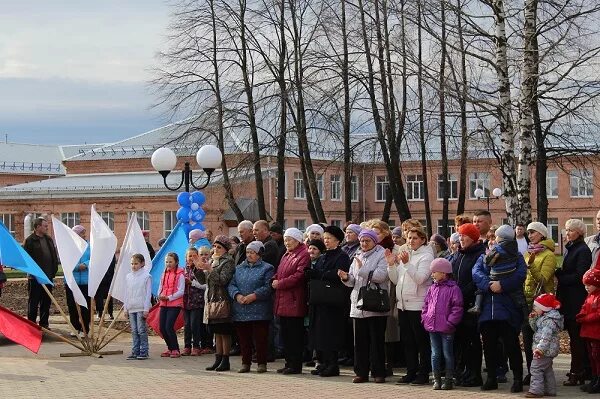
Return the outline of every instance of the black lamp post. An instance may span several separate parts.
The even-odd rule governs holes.
[[[163,177],[165,187],[172,191],[178,191],[183,185],[186,193],[190,191],[190,186],[198,190],[202,190],[209,184],[211,176],[215,169],[220,167],[222,159],[222,153],[215,145],[205,145],[199,149],[196,155],[196,160],[199,166],[203,169],[206,174],[206,181],[203,185],[195,186],[193,178],[193,173],[189,162],[185,162],[184,168],[182,171],[182,176],[181,181],[177,187],[170,187],[167,183],[167,177],[175,167],[177,162],[177,158],[175,154],[170,148],[162,147],[156,150],[151,157],[151,161],[153,166]]]
[[[498,188],[494,188],[492,192],[493,197],[487,196],[483,197],[485,193],[483,189],[478,187],[473,193],[477,200],[484,200],[484,198],[487,202],[487,209],[489,212],[490,208],[490,199],[492,198],[497,199],[502,196],[502,189]]]

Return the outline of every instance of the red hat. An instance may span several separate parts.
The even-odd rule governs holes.
[[[149,237],[149,231],[145,230],[143,231],[142,232],[144,237]]]
[[[477,226],[471,223],[466,223],[461,225],[458,229],[459,234],[461,235],[465,235],[469,237],[474,241],[476,242],[479,240],[480,236],[480,231],[477,227]]]
[[[549,311],[553,309],[558,309],[561,307],[561,303],[557,300],[554,294],[549,293],[545,293],[538,296],[534,301],[534,306],[544,311],[545,312]]]
[[[583,284],[598,287],[600,287],[600,270],[595,268],[589,270],[584,274],[583,279]]]

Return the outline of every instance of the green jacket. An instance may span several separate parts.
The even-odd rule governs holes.
[[[554,254],[555,242],[551,239],[545,239],[539,243],[547,248],[534,256],[528,252],[525,253],[525,259],[527,266],[527,274],[524,286],[524,290],[527,302],[530,309],[536,296],[545,293],[554,293],[555,289],[554,282],[554,278],[555,270],[557,265],[556,258]],[[540,283],[543,282],[543,289],[540,290]]]

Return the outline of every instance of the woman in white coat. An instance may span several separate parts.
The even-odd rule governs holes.
[[[421,228],[412,228],[408,231],[407,238],[408,250],[401,251],[398,255],[394,255],[390,251],[386,251],[389,277],[392,283],[396,284],[396,305],[398,309],[398,318],[402,344],[404,348],[407,367],[407,374],[401,378],[398,382],[403,384],[424,385],[429,383],[429,373],[431,369],[430,342],[428,334],[421,323],[421,312],[427,291],[432,282],[430,268],[431,263],[434,259],[431,249],[427,244],[427,236]]]

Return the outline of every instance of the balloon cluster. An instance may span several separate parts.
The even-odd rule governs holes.
[[[201,191],[196,191],[192,193],[183,192],[177,195],[177,203],[181,206],[177,212],[176,216],[178,221],[180,221],[185,229],[187,234],[194,229],[206,230],[202,223],[206,215],[202,207],[205,202],[205,196]]]

